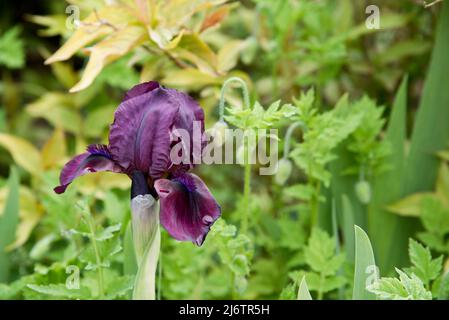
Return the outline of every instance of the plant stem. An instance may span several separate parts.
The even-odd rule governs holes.
[[[319,287],[317,296],[318,300],[322,300],[323,298],[323,294],[322,287],[324,279],[324,277],[323,273],[320,273],[320,285]]]
[[[158,277],[157,294],[157,300],[161,300],[162,282],[162,254],[159,255],[159,259],[158,264],[159,264],[158,273]]]
[[[102,299],[104,298],[104,278],[101,259],[99,252],[99,251],[95,237],[95,225],[93,219],[94,218],[90,215],[88,218],[88,223],[90,231],[90,240],[91,240],[95,256],[97,267],[98,265],[98,275],[97,273],[98,279],[97,277],[99,292],[99,298]]]
[[[248,136],[245,141],[244,158],[244,179],[243,210],[244,210],[242,218],[242,233],[245,234],[248,229],[248,225],[250,206],[251,179],[251,166],[249,162],[249,149]]]
[[[310,201],[310,205],[311,229],[310,228],[311,232],[316,225],[317,225],[318,219],[318,205],[320,193],[320,182],[317,180],[313,179],[310,183],[315,192]]]

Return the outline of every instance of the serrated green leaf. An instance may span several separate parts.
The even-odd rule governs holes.
[[[435,279],[439,276],[442,269],[443,255],[433,260],[431,255],[430,250],[426,248],[416,241],[410,238],[409,247],[409,252],[410,260],[413,266],[410,269],[409,273],[413,273],[421,279],[426,287],[429,285],[430,281]]]

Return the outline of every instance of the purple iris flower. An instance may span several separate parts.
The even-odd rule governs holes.
[[[202,135],[204,131],[204,111],[190,96],[176,90],[164,88],[154,81],[137,85],[128,91],[115,113],[114,121],[110,128],[109,145],[89,145],[86,152],[76,156],[64,166],[60,176],[60,185],[54,189],[57,194],[63,193],[71,182],[77,177],[91,172],[108,171],[126,174],[132,179],[132,197],[140,194],[149,193],[160,200],[160,222],[173,238],[182,241],[191,241],[200,246],[203,242],[212,225],[221,215],[220,207],[203,181],[197,175],[187,172],[194,167],[189,163],[173,163],[170,158],[170,149],[183,138],[173,138],[172,130],[181,129],[188,131],[192,140],[194,122],[200,123]],[[180,141],[191,145],[193,141]],[[194,154],[189,154],[192,161]]]

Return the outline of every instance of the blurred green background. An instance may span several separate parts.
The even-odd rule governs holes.
[[[425,9],[421,1],[278,0],[226,1],[152,1],[53,0],[44,1],[1,1],[0,11],[0,299],[95,298],[130,299],[135,271],[129,223],[129,178],[105,173],[85,176],[71,186],[67,193],[59,197],[52,192],[63,164],[90,143],[106,143],[114,111],[127,89],[142,81],[154,80],[187,92],[200,102],[206,113],[206,128],[217,122],[220,87],[227,78],[237,75],[248,83],[252,100],[266,107],[279,100],[296,108],[295,116],[280,115],[273,127],[280,130],[281,150],[286,129],[297,120],[306,123],[308,131],[295,130],[292,138],[290,160],[294,167],[287,180],[277,184],[275,176],[259,176],[253,166],[250,195],[243,195],[243,169],[240,165],[202,166],[198,169],[224,211],[202,248],[172,240],[164,230],[157,288],[160,299],[263,299],[294,299],[304,275],[314,299],[352,298],[356,263],[354,223],[369,234],[381,276],[394,275],[394,267],[409,267],[406,279],[397,278],[388,294],[378,288],[377,298],[429,298],[448,298],[447,256],[449,252],[449,155],[449,93],[443,84],[448,70],[449,5],[441,2]],[[100,230],[113,230],[110,237],[99,243],[101,259],[91,257],[94,244],[82,226],[83,216],[74,204],[79,200],[86,201],[88,214]],[[380,29],[367,29],[367,5],[376,5],[380,11]],[[67,289],[68,265],[80,269],[80,289]],[[226,105],[237,110],[242,106],[239,89],[226,93]],[[416,292],[408,292],[407,278],[421,289]],[[242,217],[249,217],[249,227],[242,230]],[[104,288],[99,289],[98,274],[103,276]],[[81,24],[73,25],[78,11]],[[121,42],[110,41],[120,34]],[[411,236],[423,245],[408,240]]]

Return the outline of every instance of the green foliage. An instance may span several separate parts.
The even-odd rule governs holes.
[[[412,267],[406,272],[410,274],[414,274],[421,279],[426,287],[428,287],[430,282],[435,279],[440,275],[442,267],[443,255],[433,260],[429,249],[424,247],[416,241],[410,238],[409,250],[409,254]]]
[[[2,215],[0,215],[0,283],[8,282],[10,273],[10,261],[9,263],[10,256],[8,253],[8,247],[14,242],[17,227],[19,220],[19,183],[17,171],[14,167],[11,167],[8,188],[9,189],[8,196]]]
[[[255,103],[253,108],[249,109],[227,108],[229,115],[225,116],[225,120],[239,128],[250,129],[262,129],[272,127],[278,124],[281,119],[291,117],[295,113],[295,109],[292,105],[288,104],[281,105],[280,101],[276,101],[270,105],[266,110],[257,102]]]
[[[24,42],[20,37],[21,29],[18,25],[6,31],[0,35],[0,65],[4,65],[6,67],[11,69],[15,69],[23,67],[25,62]]]
[[[378,277],[376,267],[373,250],[372,246],[367,234],[363,230],[357,226],[355,226],[355,260],[354,283],[353,294],[352,296],[353,300],[372,300],[375,296],[369,292],[366,287],[367,285],[368,276],[373,276]]]
[[[409,255],[412,266],[404,271],[396,268],[399,278],[382,278],[367,288],[372,292],[376,294],[378,298],[390,300],[432,300],[432,293],[429,289],[432,281],[440,277],[439,281],[434,281],[434,285],[446,277],[441,274],[443,257],[441,256],[433,260],[430,251],[430,250],[411,238],[409,244]],[[440,290],[444,290],[442,286]]]
[[[292,273],[291,276],[294,280],[294,285],[284,289],[284,295],[290,296],[287,292],[293,292],[304,276],[310,290],[317,292],[317,299],[322,299],[324,294],[335,290],[341,287],[346,283],[346,279],[338,274],[338,272],[342,266],[345,259],[344,254],[336,254],[335,239],[331,238],[325,231],[315,228],[313,230],[306,247],[304,249],[304,258],[305,262],[311,271],[301,271]]]
[[[395,278],[382,278],[376,283],[372,286],[371,291],[377,295],[380,299],[389,300],[431,300],[432,296],[431,292],[427,291],[424,286],[422,281],[414,274],[408,275],[404,272],[399,269],[395,269],[399,275],[399,279]]]
[[[279,129],[275,139],[286,156],[280,161],[282,178],[256,175],[259,164],[242,167],[229,165],[197,166],[222,209],[223,217],[214,224],[202,248],[175,240],[161,229],[161,253],[155,281],[158,299],[181,299],[359,299],[448,299],[449,211],[448,92],[445,87],[449,3],[443,2],[426,9],[412,1],[383,1],[380,30],[365,28],[365,4],[350,0],[332,1],[296,0],[274,1],[177,0],[103,1],[69,0],[81,9],[81,24],[76,28],[67,28],[63,2],[55,0],[21,6],[5,5],[0,17],[0,176],[0,299],[131,299],[138,271],[130,226],[129,177],[103,173],[81,177],[61,196],[52,192],[63,164],[90,143],[107,143],[108,129],[125,91],[139,82],[154,80],[189,93],[204,109],[206,129],[217,121],[221,84],[233,77],[242,78],[250,90],[251,108],[245,107],[235,89],[226,93],[225,121],[240,129]],[[384,277],[366,290],[368,277],[377,275],[377,270],[367,275],[366,268],[374,265],[374,256]],[[36,32],[30,24],[11,20],[18,15],[44,28]],[[289,141],[281,134],[295,128]],[[31,16],[30,12],[42,12],[42,16]],[[59,35],[61,47],[55,51]],[[410,263],[407,269],[407,244]]]

